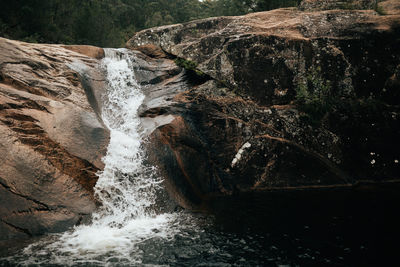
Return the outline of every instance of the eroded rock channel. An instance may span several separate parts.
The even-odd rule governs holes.
[[[333,4],[338,1],[323,1],[321,5],[312,0],[304,2],[300,8],[287,8],[235,17],[220,17],[149,29],[139,32],[128,41],[124,54],[134,58],[135,64],[130,67],[143,98],[137,113],[143,152],[143,164],[156,167],[156,174],[164,179],[162,186],[168,191],[160,193],[152,214],[157,214],[185,209],[228,215],[217,218],[223,226],[229,220],[235,220],[236,209],[248,210],[257,231],[269,219],[265,212],[290,220],[286,213],[278,212],[273,203],[286,207],[289,214],[313,216],[305,207],[311,203],[321,202],[317,209],[351,207],[345,214],[365,204],[378,214],[382,204],[395,200],[400,178],[399,116],[400,78],[400,14],[397,7],[385,15],[380,15],[362,2],[356,10],[343,10]],[[105,54],[103,49],[95,47],[31,44],[0,38],[0,223],[0,246],[8,241],[33,237],[46,233],[60,232],[90,221],[90,216],[101,204],[94,195],[94,187],[104,166],[101,159],[106,155],[111,133],[102,119],[103,96],[108,84],[101,61]],[[166,252],[168,265],[176,263],[175,252]],[[127,258],[141,263],[149,256],[148,263],[155,263],[148,253],[141,258]],[[161,238],[164,233],[154,226],[152,237]],[[119,229],[130,226],[124,222],[115,223]],[[177,239],[165,239],[163,244],[175,243]],[[257,259],[253,264],[265,264],[264,259]],[[377,205],[371,196],[384,200]],[[122,170],[119,179],[128,177]],[[138,246],[134,252],[147,251]]]

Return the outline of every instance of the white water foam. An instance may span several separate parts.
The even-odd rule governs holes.
[[[143,164],[144,158],[143,151],[141,146],[140,123],[137,112],[144,98],[140,88],[135,79],[133,70],[134,56],[128,56],[120,51],[105,49],[106,56],[102,63],[107,72],[108,90],[103,103],[102,117],[106,125],[110,130],[111,137],[107,155],[103,160],[105,164],[104,171],[100,174],[95,189],[95,194],[104,206],[93,216],[95,224],[101,225],[122,226],[131,220],[149,216],[151,212],[150,208],[155,202],[155,192],[161,180],[153,175],[154,171],[151,167],[147,167]]]
[[[160,188],[162,180],[154,175],[154,168],[147,166],[143,163],[145,159],[141,143],[143,138],[140,133],[140,121],[137,115],[137,111],[144,98],[140,88],[135,78],[133,69],[135,62],[133,55],[127,55],[127,51],[120,49],[116,50],[106,49],[102,65],[107,74],[108,89],[104,99],[102,114],[104,122],[110,130],[111,136],[107,154],[103,159],[105,166],[104,170],[99,174],[99,178],[95,188],[95,196],[103,204],[93,215],[92,225],[84,225],[76,227],[71,231],[66,232],[45,244],[32,244],[23,251],[28,258],[24,263],[29,264],[51,264],[74,265],[81,263],[89,263],[97,265],[109,265],[113,262],[118,262],[127,265],[133,265],[141,263],[141,252],[137,245],[149,239],[158,237],[167,239],[179,230],[171,223],[176,215],[170,214],[156,215],[152,208],[155,202],[156,192]],[[47,254],[46,259],[40,259],[39,254]]]

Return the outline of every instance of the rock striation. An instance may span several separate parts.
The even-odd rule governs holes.
[[[400,89],[400,7],[396,1],[379,2],[380,11],[368,1],[351,1],[352,9],[335,0],[316,1],[305,0],[299,8],[287,8],[235,17],[219,17],[154,28],[138,32],[127,44],[138,63],[135,74],[147,98],[139,110],[144,132],[148,134],[147,150],[149,163],[156,165],[172,198],[185,208],[205,208],[226,197],[244,193],[272,192],[311,191],[333,188],[348,188],[352,190],[366,184],[370,189],[378,184],[399,183]],[[0,244],[6,240],[60,231],[85,220],[94,209],[93,188],[97,179],[95,173],[103,168],[101,157],[105,154],[110,134],[100,119],[101,97],[105,85],[104,78],[98,67],[99,61],[104,55],[103,49],[90,46],[77,46],[30,44],[0,38],[0,203]],[[159,199],[170,205],[164,209],[174,209],[174,202],[167,195]]]
[[[23,238],[45,233],[63,231],[85,219],[94,210],[93,187],[97,180],[96,172],[104,167],[101,158],[105,153],[110,135],[99,117],[100,104],[98,100],[104,85],[103,76],[97,68],[102,49],[91,47],[31,44],[0,38],[0,213],[0,242],[14,238]]]
[[[309,9],[304,4],[302,9],[287,8],[235,17],[219,17],[154,28],[139,32],[127,42],[127,48],[140,50],[150,57],[158,58],[162,51],[186,70],[184,86],[168,87],[182,77],[174,74],[163,78],[165,87],[155,85],[146,87],[148,98],[140,116],[150,124],[158,126],[150,134],[149,158],[157,163],[170,188],[180,201],[182,206],[195,208],[201,207],[215,196],[257,191],[312,189],[338,187],[353,188],[362,183],[377,183],[398,181],[400,150],[397,140],[400,133],[399,120],[400,16],[393,10],[386,15],[380,15],[374,10],[322,10],[314,5]]]
[[[361,10],[373,9],[377,7],[377,1],[373,0],[348,0],[344,1],[336,0],[302,0],[299,6],[299,10],[317,11],[326,10],[338,9]]]

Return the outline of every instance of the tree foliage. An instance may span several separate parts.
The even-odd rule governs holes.
[[[246,13],[296,5],[298,0],[164,0],[0,0],[0,36],[8,38],[32,42],[37,42],[75,44],[88,44],[106,47],[121,47],[135,32],[145,28],[188,21],[212,16],[231,15],[241,15]]]

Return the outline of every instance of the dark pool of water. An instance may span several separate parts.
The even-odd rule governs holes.
[[[193,214],[187,217],[182,212],[182,217],[177,223],[191,227],[183,227],[181,231],[169,239],[155,238],[144,241],[137,245],[142,263],[133,266],[309,266],[394,266],[398,259],[398,241],[400,236],[398,212],[399,199],[397,186],[386,185],[379,189],[366,186],[356,189],[336,190],[272,192],[261,194],[241,194],[227,198],[213,199],[212,214]],[[106,260],[110,266],[128,266],[133,264],[129,261],[113,259],[113,255],[108,255],[88,262],[75,262],[75,266],[101,266]],[[0,266],[13,266],[19,262],[4,259],[0,261]],[[22,261],[23,257],[16,249],[7,253],[20,255],[15,257]],[[39,266],[63,266],[63,263],[59,263]],[[192,226],[195,221],[196,227]]]

